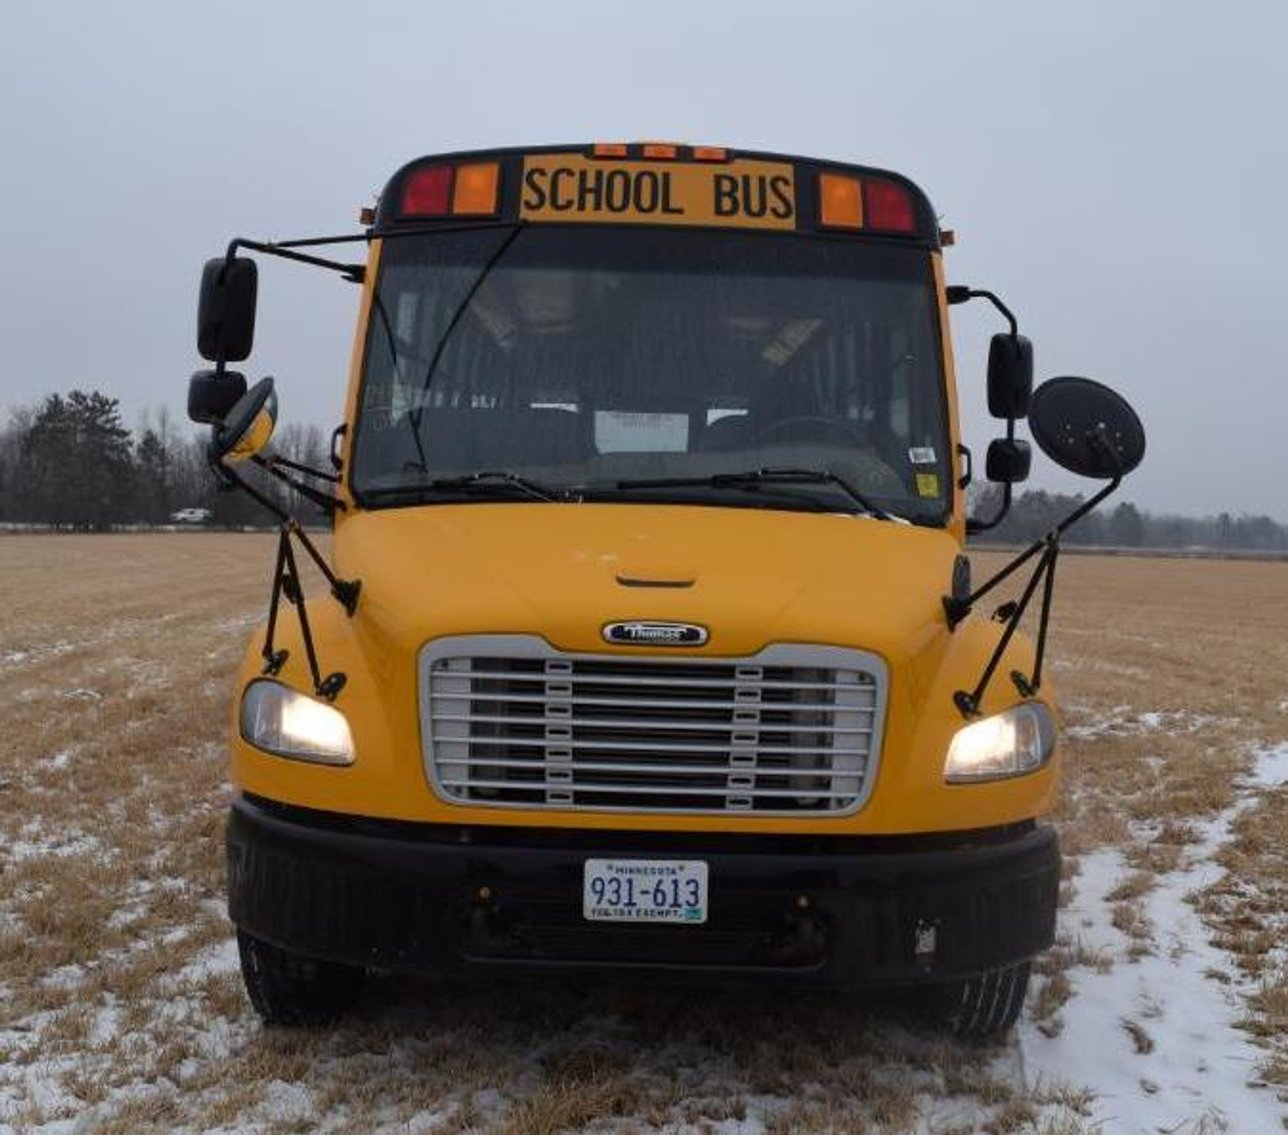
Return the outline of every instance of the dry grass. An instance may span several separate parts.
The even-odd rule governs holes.
[[[231,674],[266,598],[272,542],[260,536],[0,537],[0,721],[0,1122],[21,1131],[82,1117],[85,1132],[205,1130],[412,1132],[708,1131],[754,1119],[770,1132],[891,1132],[897,1130],[1090,1133],[1090,1094],[1080,1086],[1029,1089],[1001,1055],[912,1036],[851,1000],[589,986],[489,989],[377,980],[352,1021],[326,1034],[263,1031],[243,1001],[222,909],[222,821],[228,798],[222,750]],[[1068,558],[1062,563],[1053,640],[1054,668],[1071,728],[1059,821],[1072,860],[1065,888],[1078,887],[1076,856],[1106,846],[1121,847],[1131,868],[1113,897],[1132,942],[1154,949],[1141,909],[1157,876],[1187,862],[1202,824],[1232,804],[1252,746],[1288,735],[1288,571],[1280,564]],[[1241,812],[1221,857],[1230,874],[1201,897],[1202,911],[1244,975],[1258,982],[1246,1026],[1268,1044],[1266,1077],[1288,1083],[1282,1040],[1288,1029],[1288,978],[1266,935],[1284,941],[1286,800],[1268,797]],[[1074,970],[1099,971],[1124,961],[1088,950],[1071,926],[1042,965],[1031,1013],[1056,1032]],[[968,1100],[971,1119],[938,1118],[945,1101]],[[1149,1037],[1141,1023],[1122,1021],[1138,1048]]]

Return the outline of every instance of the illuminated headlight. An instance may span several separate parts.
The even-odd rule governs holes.
[[[240,712],[240,731],[243,738],[252,745],[280,756],[330,765],[350,765],[353,761],[352,737],[345,717],[334,707],[292,690],[276,682],[258,680],[251,683],[244,692]]]
[[[1015,706],[1001,713],[969,724],[956,733],[950,746],[945,766],[945,779],[950,783],[968,783],[1013,777],[1036,771],[1045,765],[1053,752],[1055,731],[1049,710],[1043,703],[1034,701]]]

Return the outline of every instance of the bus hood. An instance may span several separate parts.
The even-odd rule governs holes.
[[[878,652],[895,666],[946,634],[941,598],[948,590],[958,545],[949,532],[850,515],[673,505],[487,503],[357,512],[339,519],[334,542],[339,573],[363,583],[356,619],[388,646],[414,651],[430,638],[456,634],[536,634],[563,650],[746,656],[774,642],[807,642],[855,647]],[[710,633],[700,648],[609,646],[603,634],[606,624],[630,619],[697,623]]]

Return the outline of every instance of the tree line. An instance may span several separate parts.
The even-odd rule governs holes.
[[[229,527],[266,526],[276,523],[269,513],[243,493],[223,490],[207,459],[208,434],[178,428],[165,408],[146,416],[135,431],[122,422],[119,401],[96,391],[74,390],[67,394],[51,394],[36,406],[15,408],[0,431],[0,523],[34,524],[86,530],[105,530],[116,526],[164,524],[182,509],[209,509],[211,524]],[[291,424],[275,433],[271,452],[317,469],[329,467],[322,432],[317,426]],[[247,477],[261,489],[309,522],[321,519],[320,512],[256,468],[248,466]]]
[[[165,524],[180,509],[207,508],[211,524],[233,527],[272,525],[274,518],[243,493],[223,491],[206,458],[208,435],[178,428],[164,408],[146,417],[133,432],[122,422],[118,400],[96,391],[74,390],[67,394],[51,394],[36,406],[15,409],[0,432],[0,521],[96,530],[127,525]],[[1181,549],[1192,547],[1270,552],[1288,551],[1288,528],[1267,516],[1228,513],[1202,518],[1152,514],[1128,502],[1108,503],[1077,522],[1065,536],[1067,543],[1100,546]],[[981,542],[1026,543],[1042,537],[1082,502],[1084,497],[1032,490],[1018,494],[1004,522],[979,538]],[[328,457],[322,432],[317,426],[290,424],[274,434],[271,452],[307,466],[327,469]],[[248,467],[245,474],[262,490],[309,522],[323,520],[322,512],[255,468]],[[1000,486],[982,485],[971,489],[971,513],[988,518],[996,513],[1001,495]]]
[[[1167,514],[1153,514],[1125,501],[1114,503],[1113,497],[1075,523],[1062,538],[1066,544],[1124,548],[1180,549],[1197,548],[1230,551],[1288,552],[1288,528],[1265,515],[1223,512],[1218,515],[1198,518]],[[1026,544],[1045,536],[1086,499],[1083,495],[1055,494],[1042,490],[1029,490],[1016,495],[1005,519],[995,528],[975,538],[981,543]],[[996,515],[1002,495],[1000,486],[986,485],[972,491],[972,515],[988,518]]]

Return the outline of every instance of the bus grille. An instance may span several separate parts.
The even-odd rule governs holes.
[[[562,653],[529,636],[472,636],[431,642],[421,656],[422,721],[427,771],[437,793],[446,801],[480,806],[683,813],[815,814],[829,816],[854,812],[864,804],[874,779],[885,700],[885,666],[875,655],[836,648],[777,645],[744,659],[683,658]]]

